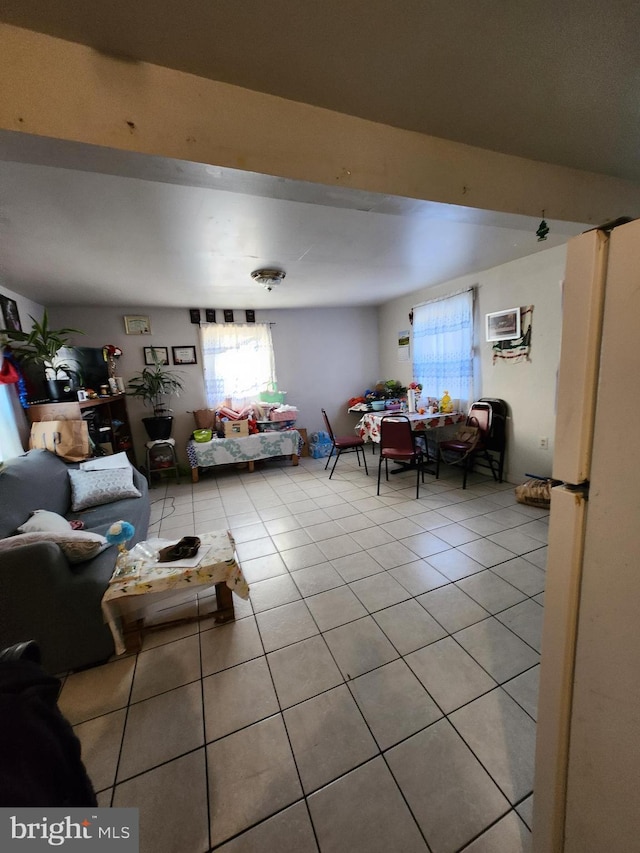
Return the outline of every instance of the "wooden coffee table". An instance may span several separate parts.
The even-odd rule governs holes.
[[[197,557],[190,561],[177,561],[173,563],[159,563],[156,558],[158,549],[177,540],[150,539],[137,544],[129,553],[128,563],[135,566],[134,572],[123,580],[112,581],[102,599],[103,615],[112,632],[117,654],[140,650],[145,618],[161,609],[172,608],[193,599],[195,590],[215,586],[217,609],[211,614],[216,622],[225,622],[234,619],[233,593],[246,600],[249,596],[249,588],[237,559],[234,539],[228,530],[199,534],[201,544]],[[154,625],[165,625],[184,620],[171,619]]]

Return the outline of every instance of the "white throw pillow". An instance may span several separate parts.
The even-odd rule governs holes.
[[[20,533],[51,532],[68,533],[71,529],[69,521],[62,516],[54,512],[45,510],[36,510],[26,522],[17,528]]]
[[[117,468],[108,470],[90,471],[71,469],[68,472],[70,480],[72,497],[72,510],[76,511],[132,497],[141,497],[141,492],[133,485],[133,470],[130,466],[128,469]]]
[[[79,563],[90,559],[110,545],[104,536],[83,531],[74,531],[70,529],[66,533],[46,532],[32,532],[0,539],[0,551],[8,550],[25,545],[41,542],[52,542],[60,546],[70,563]]]

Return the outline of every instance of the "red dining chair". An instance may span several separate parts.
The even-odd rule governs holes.
[[[417,473],[416,490],[416,498],[419,497],[420,478],[424,484],[424,452],[416,443],[410,420],[404,415],[385,415],[380,422],[380,452],[378,472],[377,494],[380,495],[380,484],[382,463],[385,463],[386,481],[389,477],[388,466],[389,460],[415,465]]]
[[[332,447],[324,469],[326,470],[333,454],[336,450],[336,455],[329,478],[331,479],[335,470],[340,455],[344,452],[351,452],[355,451],[358,459],[358,464],[360,467],[360,452],[361,450],[366,474],[368,477],[368,470],[365,456],[364,447],[365,442],[361,437],[355,436],[335,436],[327,415],[325,410],[321,409],[322,413],[327,430],[332,442]]]
[[[495,481],[499,480],[494,465],[494,461],[487,449],[488,438],[491,432],[492,410],[491,405],[485,402],[476,402],[470,407],[465,426],[477,427],[478,431],[476,435],[468,439],[454,437],[439,443],[436,461],[436,479],[439,478],[440,465],[441,459],[447,464],[454,465],[461,465],[463,470],[463,481],[462,488],[466,489],[468,473],[473,467],[477,455],[481,455],[490,468]]]

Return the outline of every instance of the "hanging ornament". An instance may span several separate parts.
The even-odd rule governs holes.
[[[539,242],[546,240],[550,229],[549,228],[544,218],[545,211],[543,209],[542,214],[543,217],[540,223],[536,232],[537,237]]]

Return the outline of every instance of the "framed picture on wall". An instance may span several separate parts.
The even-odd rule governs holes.
[[[200,309],[189,309],[190,321],[193,324],[200,324],[201,320]]]
[[[513,340],[521,337],[520,312],[520,307],[486,314],[486,341],[496,341]]]
[[[2,312],[3,324],[3,328],[13,331],[22,331],[21,322],[19,316],[17,302],[14,300],[6,296],[0,296],[0,304]]]
[[[195,364],[197,363],[195,346],[178,346],[176,347],[172,347],[173,363],[177,365]]]
[[[144,359],[145,365],[153,366],[156,362],[162,365],[169,365],[168,347],[144,347]]]
[[[205,318],[207,323],[216,323],[216,309],[205,309]]]
[[[125,331],[127,335],[136,334],[151,334],[150,320],[148,316],[136,315],[125,315],[124,318]]]

